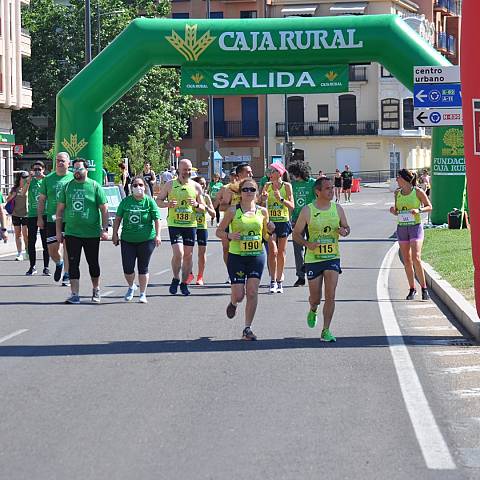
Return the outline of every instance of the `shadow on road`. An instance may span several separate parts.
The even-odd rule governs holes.
[[[0,357],[38,357],[61,356],[112,355],[145,354],[211,352],[218,352],[258,350],[316,349],[320,348],[333,349],[385,347],[392,345],[424,346],[445,347],[463,344],[468,347],[473,344],[461,336],[456,337],[444,336],[407,336],[401,337],[368,336],[364,337],[337,337],[337,343],[328,343],[322,342],[317,338],[290,338],[266,339],[253,342],[247,342],[240,340],[217,340],[207,337],[191,340],[128,341],[124,341],[101,344],[42,345],[32,345],[0,346]]]

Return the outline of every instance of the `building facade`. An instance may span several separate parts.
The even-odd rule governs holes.
[[[21,12],[22,6],[29,6],[29,0],[0,0],[0,190],[4,191],[13,181],[13,148],[15,144],[15,137],[12,129],[11,114],[12,110],[32,107],[32,91],[29,83],[24,81],[22,73],[22,58],[31,56],[31,45],[29,33],[21,27]]]
[[[213,101],[215,142],[217,150],[223,158],[223,170],[226,172],[240,162],[245,161],[250,163],[256,175],[262,176],[264,167],[264,159],[265,127],[264,123],[265,101],[265,96],[214,96]],[[179,144],[181,151],[181,157],[186,157],[192,160],[193,165],[198,168],[201,174],[208,174],[209,140],[208,117],[191,119],[188,135]],[[265,7],[265,1],[231,0],[211,0],[211,17],[220,21],[225,18],[259,18],[264,17]],[[206,18],[206,2],[197,0],[172,0],[172,18],[182,19],[193,18]]]
[[[349,164],[352,170],[367,177],[392,178],[398,169],[403,167],[415,169],[430,165],[431,136],[429,131],[423,128],[415,128],[413,120],[413,94],[396,80],[383,66],[373,62],[365,65],[350,65],[349,92],[338,94],[287,96],[289,137],[293,142],[297,158],[302,158],[309,163],[313,171],[333,172],[337,168],[343,170],[345,164]],[[455,64],[458,60],[460,2],[455,0],[419,0],[414,2],[409,0],[328,1],[268,0],[269,5],[269,17],[396,14],[403,18],[407,24]],[[275,135],[270,141],[270,149],[280,151],[285,132],[285,96],[271,95],[269,99],[269,118],[275,121]]]

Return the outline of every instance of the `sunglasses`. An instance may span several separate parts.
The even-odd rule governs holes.
[[[42,168],[34,168],[33,171],[37,172],[42,171]]]
[[[248,193],[254,193],[258,190],[254,187],[244,187],[240,190],[243,192]]]
[[[144,184],[140,184],[136,183],[138,184],[132,184],[132,187],[144,187]]]

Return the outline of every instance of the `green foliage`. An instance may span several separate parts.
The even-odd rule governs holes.
[[[32,38],[32,59],[25,59],[24,76],[31,81],[33,92],[33,109],[14,112],[13,121],[18,141],[28,146],[42,140],[53,140],[55,128],[55,108],[56,94],[84,66],[84,0],[70,0],[70,7],[58,5],[52,0],[31,0],[29,8],[23,9],[23,26],[29,30]],[[132,165],[143,165],[144,160],[149,160],[156,172],[166,163],[168,151],[187,131],[189,118],[205,114],[206,108],[203,101],[179,94],[179,70],[154,68],[118,102],[104,114],[104,144],[118,146],[124,156],[133,154]],[[97,54],[99,44],[103,49],[137,16],[151,17],[164,16],[170,12],[170,2],[166,0],[99,0],[100,13],[98,17],[97,4],[92,4],[92,57]],[[29,119],[33,116],[48,117],[48,127],[41,129],[33,125]],[[100,19],[100,35],[99,39],[98,19]]]
[[[117,145],[104,145],[103,152],[103,165],[107,172],[115,174],[115,181],[118,181],[119,176],[121,172],[119,167],[119,163],[121,162],[123,158],[121,148]]]

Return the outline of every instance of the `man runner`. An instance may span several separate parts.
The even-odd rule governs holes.
[[[179,286],[182,294],[186,296],[190,294],[187,283],[188,276],[192,271],[193,248],[195,244],[197,222],[196,217],[196,212],[206,211],[202,196],[202,187],[191,179],[192,163],[187,159],[181,159],[178,166],[178,177],[164,184],[157,198],[157,204],[162,208],[168,208],[167,222],[173,254],[171,263],[173,276],[169,290],[170,294],[175,295]]]
[[[60,194],[64,185],[73,179],[73,174],[68,171],[70,163],[70,155],[66,152],[59,152],[56,157],[55,166],[55,171],[46,176],[43,180],[40,191],[37,208],[37,226],[41,229],[46,228],[48,251],[50,256],[56,264],[54,275],[54,279],[57,283],[61,279],[62,269],[64,270],[64,274],[61,285],[70,286],[68,257],[65,245],[63,259],[60,250],[60,245],[57,241],[55,221],[58,197]],[[43,218],[45,213],[47,217],[46,226]]]
[[[350,169],[349,165],[345,165],[345,169],[341,174],[343,191],[344,193],[345,203],[351,203],[351,191],[353,179],[353,174],[350,170]]]
[[[344,237],[349,235],[350,231],[345,214],[341,206],[332,201],[334,193],[331,181],[326,176],[316,180],[314,187],[316,198],[314,202],[304,207],[301,212],[294,228],[293,237],[296,242],[306,247],[305,264],[310,294],[309,298],[310,308],[307,317],[307,323],[310,328],[314,328],[317,321],[317,309],[320,304],[322,296],[322,288],[324,284],[325,297],[323,311],[324,324],[321,334],[321,340],[331,342],[337,341],[330,331],[330,327],[335,307],[335,293],[339,276],[341,272],[339,246],[338,241],[339,235]],[[303,233],[307,226],[308,238],[304,240]]]
[[[71,290],[71,295],[64,303],[75,304],[80,304],[79,287],[80,272],[79,267],[82,247],[88,264],[92,285],[92,293],[91,302],[100,303],[99,279],[100,275],[99,256],[100,240],[108,240],[108,212],[106,195],[99,183],[87,177],[88,169],[87,161],[81,158],[76,158],[73,163],[74,171],[74,179],[67,183],[59,194],[56,215],[56,226],[57,242],[62,243],[63,221],[65,221],[65,240],[69,258]]]

